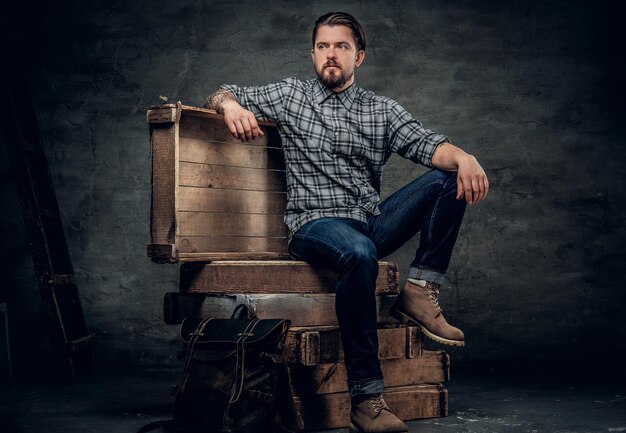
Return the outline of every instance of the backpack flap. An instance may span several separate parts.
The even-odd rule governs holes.
[[[236,350],[238,345],[244,343],[246,348],[271,353],[281,353],[283,341],[290,324],[290,320],[276,319],[197,319],[185,318],[181,326],[180,337],[183,343],[188,344],[195,339],[195,350],[216,350],[223,351]]]

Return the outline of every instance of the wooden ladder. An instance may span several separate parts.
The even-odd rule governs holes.
[[[94,334],[88,333],[56,197],[40,134],[33,103],[29,96],[29,88],[15,40],[5,37],[5,61],[0,72],[2,105],[1,122],[21,204],[25,223],[32,249],[33,262],[44,307],[48,317],[51,343],[57,371],[65,382],[74,382],[80,372],[93,371],[93,358],[91,350]]]

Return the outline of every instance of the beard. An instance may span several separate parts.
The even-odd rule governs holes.
[[[316,73],[319,79],[324,86],[330,90],[342,87],[345,83],[349,81],[352,75],[346,76],[341,68],[334,64],[336,70],[332,70],[327,74],[324,73],[328,65],[324,65],[320,71],[316,69]]]

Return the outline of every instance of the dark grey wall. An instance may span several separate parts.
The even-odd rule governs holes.
[[[626,163],[623,133],[624,61],[617,39],[617,12],[594,2],[576,2],[348,1],[341,2],[247,1],[182,1],[172,2],[75,1],[36,9],[25,3],[14,6],[12,26],[21,31],[41,127],[90,328],[101,336],[96,352],[101,366],[173,364],[176,329],[162,324],[161,300],[164,292],[177,290],[177,267],[151,264],[144,252],[149,239],[150,157],[145,111],[161,95],[196,106],[221,83],[264,84],[289,76],[311,78],[310,29],[315,18],[330,10],[347,10],[361,19],[370,39],[365,63],[356,76],[360,86],[396,99],[428,127],[445,133],[482,162],[493,185],[487,201],[468,210],[441,299],[449,319],[467,332],[468,347],[450,352],[458,364],[549,364],[603,362],[624,355],[626,330],[621,317],[626,306],[620,275],[624,266],[624,170]],[[3,211],[0,224],[7,247],[3,255],[1,297],[9,303],[18,360],[24,360],[34,349],[22,343],[26,329],[40,322],[41,314],[16,196],[4,154],[1,167]],[[388,164],[383,189],[387,195],[424,170],[395,157]],[[415,240],[392,256],[405,270],[414,251]]]

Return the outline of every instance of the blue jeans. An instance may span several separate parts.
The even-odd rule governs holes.
[[[336,310],[345,357],[350,396],[383,393],[383,378],[378,357],[377,316],[375,296],[375,283],[378,271],[378,260],[392,253],[420,230],[420,242],[408,274],[409,278],[418,278],[442,284],[463,217],[466,205],[465,199],[456,200],[456,173],[437,170],[431,170],[413,181],[380,203],[380,215],[370,215],[368,223],[348,218],[322,218],[310,221],[293,234],[289,247],[293,256],[317,266],[331,269],[339,274],[336,286]]]

